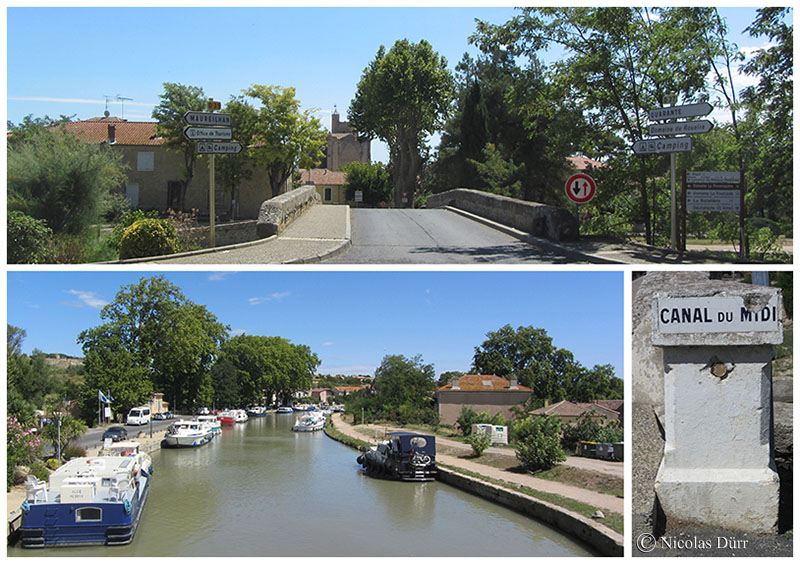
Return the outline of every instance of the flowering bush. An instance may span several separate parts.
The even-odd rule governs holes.
[[[7,487],[13,486],[14,474],[14,470],[17,465],[27,464],[31,464],[36,458],[41,445],[40,439],[32,432],[23,428],[17,419],[13,417],[7,417]]]

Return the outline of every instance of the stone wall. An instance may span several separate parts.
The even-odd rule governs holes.
[[[309,207],[320,203],[321,199],[314,185],[306,185],[268,200],[262,203],[256,225],[256,236],[261,239],[280,233]]]
[[[460,188],[429,196],[426,207],[433,208],[447,206],[454,207],[523,231],[532,235],[554,241],[573,240],[578,238],[578,226],[574,215],[564,209],[553,206],[510,198],[470,189]]]
[[[489,391],[451,390],[442,390],[437,392],[437,405],[441,423],[454,425],[461,414],[462,405],[468,407],[478,413],[486,411],[491,415],[499,413],[506,418],[510,418],[512,414],[511,407],[524,403],[532,392],[523,390]]]
[[[215,247],[219,247],[229,245],[257,240],[256,224],[255,220],[228,223],[219,223],[215,224]],[[192,229],[192,235],[196,242],[204,247],[210,246],[210,227],[205,226],[201,227],[196,227]]]

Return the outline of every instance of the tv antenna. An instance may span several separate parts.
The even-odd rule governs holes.
[[[124,97],[118,94],[116,96],[116,100],[121,102],[122,107],[121,114],[121,119],[125,120],[124,119],[124,101],[128,100],[129,101],[133,100],[133,98],[128,97]]]
[[[104,95],[105,101],[104,115],[105,117],[109,117],[110,116],[110,112],[108,110],[108,105],[109,101],[113,99],[113,97],[108,95]]]

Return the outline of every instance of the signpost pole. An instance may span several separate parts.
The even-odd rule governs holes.
[[[745,201],[744,197],[745,191],[744,179],[742,171],[740,169],[739,174],[740,200],[739,220],[740,236],[740,257],[742,260],[746,260],[747,256],[745,226]]]
[[[215,248],[215,154],[211,154],[209,162],[209,172],[210,176],[209,185],[210,234],[210,247]]]
[[[676,185],[676,152],[670,152],[670,202],[671,210],[670,233],[670,247],[674,250],[678,250],[677,233],[677,208]],[[673,95],[667,96],[670,106],[674,106],[677,100],[677,96]]]
[[[681,246],[680,251],[685,252],[686,251],[687,229],[687,214],[686,191],[686,170],[684,169],[682,173],[682,221]]]

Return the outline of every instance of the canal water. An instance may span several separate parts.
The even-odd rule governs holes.
[[[273,413],[226,429],[208,445],[194,449],[163,449],[153,454],[154,477],[138,531],[132,544],[120,547],[82,547],[35,550],[9,547],[8,556],[211,556],[288,557],[377,556],[592,556],[590,549],[562,533],[521,514],[439,482],[403,483],[366,477],[356,462],[357,452],[319,433],[292,433],[293,416]]]

